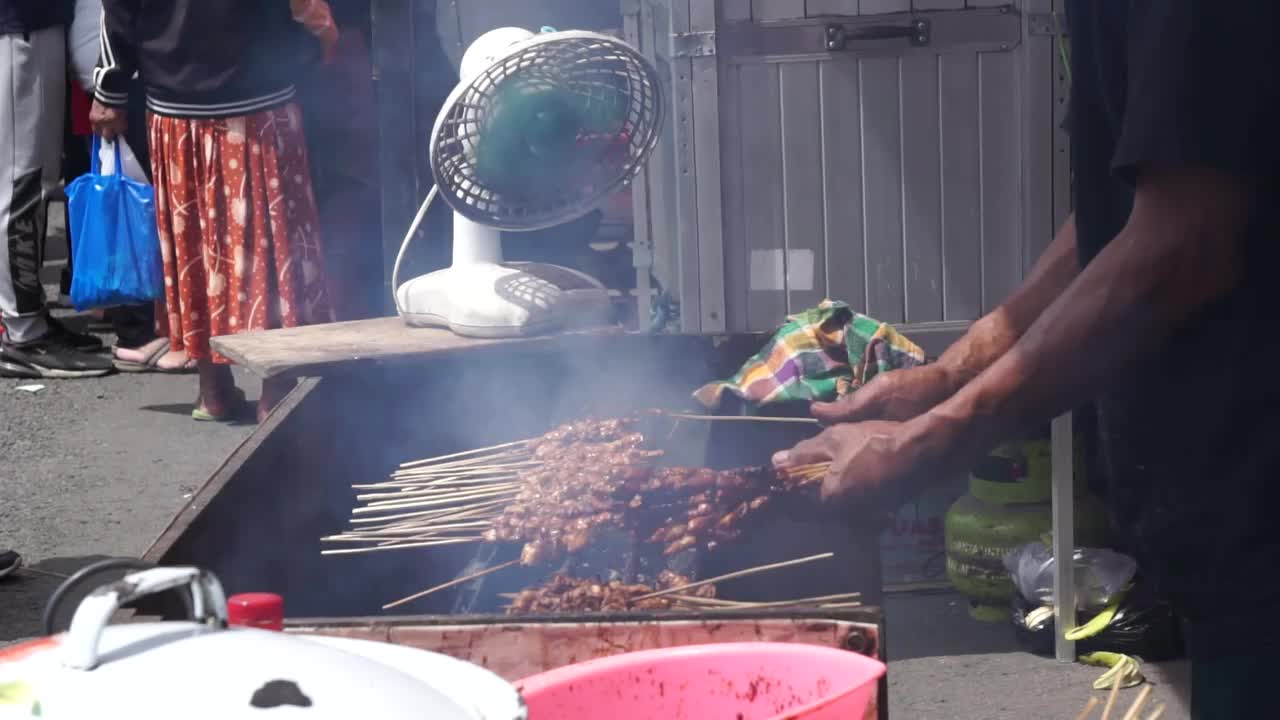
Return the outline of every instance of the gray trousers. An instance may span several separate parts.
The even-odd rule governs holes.
[[[0,248],[0,316],[11,340],[21,342],[39,337],[47,331],[44,293],[38,276],[44,256],[48,201],[60,184],[66,93],[66,28],[61,26],[31,33],[0,35],[0,229],[6,242]]]

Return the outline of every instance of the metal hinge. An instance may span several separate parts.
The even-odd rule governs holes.
[[[1030,36],[1056,36],[1060,34],[1065,34],[1066,20],[1061,13],[1027,13],[1027,31]]]
[[[714,56],[717,54],[716,33],[712,31],[699,31],[701,32],[677,33],[672,34],[672,48],[671,57],[676,58],[686,58]]]

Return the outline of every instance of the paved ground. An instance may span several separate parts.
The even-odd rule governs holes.
[[[193,423],[188,415],[195,393],[193,377],[116,376],[92,381],[45,383],[45,390],[32,394],[15,389],[28,382],[0,380],[0,546],[12,546],[24,553],[31,569],[0,585],[0,645],[39,634],[41,608],[61,576],[102,556],[135,556],[141,553],[175,513],[184,498],[206,479],[253,428]],[[968,618],[959,599],[951,595],[896,596],[887,602],[892,717],[903,720],[1013,720],[1074,718],[1087,699],[1098,669],[1060,664],[1018,652],[1008,627],[979,625]],[[1157,686],[1157,699],[1170,702],[1164,720],[1186,719],[1184,665],[1148,669]],[[255,399],[258,387],[250,380],[241,383]]]

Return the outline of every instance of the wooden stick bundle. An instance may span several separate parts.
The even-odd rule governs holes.
[[[1132,704],[1120,720],[1139,720],[1139,716],[1150,699],[1154,689],[1148,684],[1143,686]],[[1122,683],[1122,678],[1118,673],[1107,696],[1100,720],[1110,720],[1112,712],[1116,705]],[[1089,720],[1093,712],[1101,702],[1096,696],[1091,696],[1082,710],[1077,716],[1075,720]],[[1157,720],[1162,717],[1166,709],[1166,705],[1162,703],[1158,706],[1144,720]]]

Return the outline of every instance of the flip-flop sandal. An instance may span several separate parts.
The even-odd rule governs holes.
[[[192,419],[199,422],[213,422],[222,423],[233,422],[244,417],[247,403],[244,391],[238,388],[235,391],[231,409],[226,415],[216,416],[206,410],[202,405],[201,399],[198,397],[191,414]]]
[[[159,365],[160,360],[172,351],[168,339],[163,339],[163,343],[157,339],[155,348],[140,361],[122,360],[118,355],[119,348],[113,349],[113,365],[118,371],[128,373],[185,374],[190,374],[196,370],[196,361],[189,358],[187,362],[180,366],[167,368]]]

